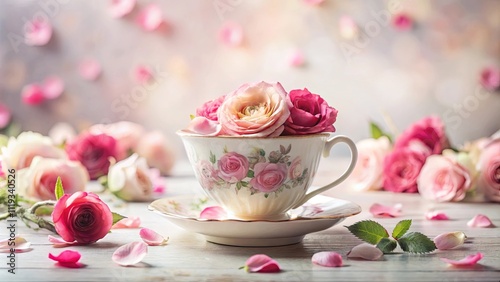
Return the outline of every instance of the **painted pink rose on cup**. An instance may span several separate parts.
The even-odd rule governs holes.
[[[370,138],[359,141],[356,145],[358,150],[358,159],[355,167],[349,179],[355,189],[360,191],[375,190],[380,190],[383,186],[383,165],[385,157],[390,153],[391,148],[391,144],[388,138],[384,136],[377,139]]]
[[[469,171],[464,167],[449,157],[441,155],[432,155],[427,158],[425,163],[421,170],[417,181],[419,193],[425,198],[439,202],[460,201],[464,199],[467,191],[471,189],[472,181],[472,177]]]
[[[231,183],[235,183],[241,180],[247,176],[249,165],[248,159],[244,156],[240,154],[234,152],[230,152],[223,155],[217,163],[218,167],[218,176],[224,180]]]
[[[478,188],[481,189],[487,199],[494,202],[500,202],[500,138],[497,138],[487,145],[486,146],[481,153],[478,164],[478,168],[480,172],[478,180]]]
[[[286,101],[286,92],[283,88],[280,83],[276,83],[258,82],[259,83],[245,84],[232,93],[227,95],[224,101],[219,108],[218,113],[218,119],[222,127],[222,134],[233,136],[262,137],[272,137],[279,136],[284,130],[284,123],[290,114]]]
[[[111,162],[112,157],[115,160],[123,158],[120,154],[116,140],[112,137],[105,134],[100,134],[96,135],[88,133],[82,133],[66,145],[66,151],[70,159],[81,162],[82,164],[87,170],[91,179],[94,180],[104,175],[107,175]]]
[[[301,177],[303,173],[303,170],[302,161],[300,157],[295,157],[297,158],[294,158],[290,165],[289,170],[288,177],[293,180]]]
[[[287,103],[290,110],[290,115],[285,124],[284,135],[296,135],[311,134],[325,132],[335,132],[335,128],[333,124],[336,120],[338,111],[334,108],[329,106],[327,102],[317,94],[314,94],[306,89],[301,90],[299,89],[290,91],[289,95],[287,97]]]
[[[201,160],[197,165],[197,169],[200,179],[201,183],[203,187],[208,189],[212,189],[215,187],[218,177],[218,172],[209,161],[205,160]]]
[[[257,163],[254,168],[254,177],[249,181],[252,187],[262,192],[268,193],[277,190],[286,179],[287,175],[287,168],[285,164],[281,163]]]
[[[393,192],[403,192],[412,193],[417,192],[417,179],[421,169],[425,162],[426,156],[421,153],[405,148],[396,149],[384,158],[384,172],[383,181],[384,189]]]
[[[196,116],[201,116],[213,121],[218,121],[217,111],[225,99],[225,95],[216,99],[206,102],[200,107],[196,109]]]
[[[436,116],[430,116],[422,119],[413,124],[402,133],[395,142],[395,149],[404,148],[411,148],[420,151],[424,151],[420,148],[415,148],[423,144],[425,150],[428,150],[428,154],[440,154],[445,149],[449,147],[449,142],[444,130],[444,125],[440,118]]]
[[[95,194],[91,192],[84,192],[80,191],[71,195],[67,194],[63,195],[56,203],[52,214],[52,218],[57,232],[65,241],[70,242],[76,241],[77,243],[88,244],[93,243],[102,238],[108,233],[111,228],[113,221],[113,216],[108,206]]]

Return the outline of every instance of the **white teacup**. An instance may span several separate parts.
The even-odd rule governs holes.
[[[357,157],[357,150],[353,141],[346,136],[338,136],[328,133],[294,136],[283,136],[271,138],[228,137],[222,136],[212,137],[195,135],[178,130],[178,135],[182,138],[187,154],[199,182],[205,192],[234,218],[245,220],[280,220],[287,219],[287,211],[302,205],[312,197],[337,185],[346,179],[352,171],[356,163]],[[312,191],[308,191],[315,175],[319,164],[321,155],[328,157],[332,146],[341,142],[347,144],[351,152],[350,164],[344,173],[336,180],[324,186]]]

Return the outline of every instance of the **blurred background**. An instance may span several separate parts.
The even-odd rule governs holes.
[[[411,123],[427,115],[434,114],[442,118],[451,141],[456,145],[491,134],[500,128],[500,94],[498,90],[500,53],[500,0],[467,1],[427,0],[402,1],[264,0],[240,1],[234,0],[176,1],[172,0],[138,1],[1,0],[0,6],[0,115],[9,113],[9,122],[25,130],[32,130],[46,134],[57,122],[66,122],[80,131],[95,123],[109,123],[124,120],[137,122],[149,129],[162,131],[179,151],[183,151],[181,142],[174,132],[188,125],[189,117],[201,103],[234,90],[243,83],[257,81],[280,81],[287,91],[298,88],[305,88],[324,97],[339,113],[336,124],[337,133],[348,135],[356,141],[369,136],[368,121],[374,120],[389,130],[403,130]]]

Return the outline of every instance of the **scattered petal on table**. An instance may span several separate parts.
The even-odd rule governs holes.
[[[343,261],[341,255],[335,252],[329,252],[323,251],[325,252],[321,252],[315,253],[312,257],[312,262],[319,265],[329,267],[339,267],[343,265]]]
[[[142,228],[139,233],[140,236],[144,242],[151,246],[158,246],[166,244],[168,240],[168,238],[166,239],[161,235],[154,231],[148,228]]]
[[[70,242],[65,241],[64,239],[55,237],[51,235],[48,235],[48,239],[50,243],[51,243],[55,246],[53,247],[64,247],[72,245],[78,244],[76,241]]]
[[[134,216],[130,217],[124,218],[117,222],[112,226],[112,229],[131,228],[139,228],[141,223],[141,222],[140,218],[136,216]]]
[[[130,13],[134,8],[136,4],[136,0],[111,0],[111,3],[109,7],[109,12],[113,18],[120,18]]]
[[[339,20],[339,29],[340,35],[344,38],[349,39],[353,39],[359,36],[359,30],[358,26],[355,22],[350,16],[345,16],[344,14]]]
[[[11,117],[11,113],[8,107],[0,103],[0,129],[2,129],[8,125],[10,121]]]
[[[149,176],[151,180],[153,187],[153,193],[158,194],[164,194],[166,190],[165,184],[165,180],[161,177],[161,173],[159,169],[157,168],[150,168],[149,171]]]
[[[161,10],[158,6],[154,4],[150,4],[150,5],[141,10],[137,19],[137,23],[145,30],[150,31],[152,31],[156,29],[162,24],[163,20],[163,15]]]
[[[399,13],[401,14],[394,15],[392,21],[393,26],[397,29],[400,30],[407,30],[411,29],[413,25],[413,21],[411,17],[408,14],[404,13]]]
[[[94,59],[88,58],[81,61],[78,68],[80,74],[84,79],[92,81],[97,79],[101,72],[101,67],[98,61]]]
[[[427,220],[449,220],[449,218],[445,213],[437,211],[428,211],[425,216]]]
[[[45,79],[42,85],[43,94],[46,99],[54,99],[58,97],[63,93],[64,89],[64,83],[62,79],[60,77],[56,76],[50,76]]]
[[[25,44],[32,46],[43,46],[49,42],[52,35],[52,27],[49,21],[44,20],[35,20],[26,22],[24,29],[25,34]]]
[[[132,242],[118,248],[112,255],[112,260],[116,263],[123,266],[127,266],[136,264],[142,261],[147,254],[148,250],[148,245],[143,242]]]
[[[359,258],[367,260],[376,260],[380,259],[383,255],[382,251],[376,247],[370,244],[366,243],[361,244],[354,247],[348,252],[347,257],[350,258]]]
[[[200,219],[211,219],[218,220],[225,219],[227,218],[227,214],[225,210],[222,207],[218,206],[212,206],[204,208],[200,214]]]
[[[303,66],[305,62],[304,55],[302,51],[298,49],[292,49],[288,55],[287,60],[288,65],[294,67],[298,67]]]
[[[45,99],[42,87],[40,85],[36,84],[30,84],[25,86],[22,90],[21,96],[22,98],[23,103],[27,104],[28,105],[37,105],[43,102]]]
[[[387,206],[376,203],[371,206],[369,210],[372,215],[376,217],[397,217],[401,215],[402,204],[397,204],[393,206]]]
[[[474,265],[480,260],[483,258],[483,254],[479,252],[476,254],[467,256],[464,258],[460,260],[453,260],[445,258],[441,258],[441,260],[452,265],[457,266],[469,266]]]
[[[491,220],[486,216],[481,214],[478,214],[471,219],[471,220],[467,222],[467,225],[470,227],[476,227],[483,228],[492,227],[494,226]]]
[[[66,250],[56,256],[50,253],[49,253],[48,257],[53,260],[57,262],[58,265],[69,268],[80,268],[85,267],[85,265],[81,263],[77,262],[81,259],[81,255],[78,251]]]
[[[244,267],[247,272],[280,272],[281,270],[279,265],[278,262],[266,255],[262,254],[258,254],[250,257],[246,262]]]
[[[243,42],[243,31],[242,27],[238,24],[233,22],[225,22],[219,31],[219,38],[221,42],[227,46],[231,47],[235,47],[240,46]]]
[[[33,250],[30,248],[31,244],[31,243],[26,240],[25,238],[18,236],[16,236],[12,241],[10,238],[6,239],[0,240],[0,253],[10,253],[10,248],[15,249],[15,253],[26,252]]]
[[[456,231],[458,232],[450,232],[444,233],[439,235],[434,238],[434,242],[436,246],[439,250],[446,250],[454,248],[463,244],[465,244],[464,243],[467,237],[466,236],[463,232]]]
[[[140,65],[136,67],[134,71],[134,77],[137,82],[141,84],[144,84],[150,81],[153,77],[153,75],[151,70],[149,67],[141,65]]]

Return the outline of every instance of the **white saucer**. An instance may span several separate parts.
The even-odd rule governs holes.
[[[173,223],[187,230],[204,235],[208,241],[219,244],[237,246],[277,246],[293,244],[301,241],[306,234],[323,230],[343,221],[347,217],[355,215],[361,212],[361,207],[351,202],[320,195],[316,196],[302,206],[289,212],[291,219],[278,221],[247,221],[235,219],[214,220],[200,219],[199,214],[205,207],[217,205],[205,196],[195,195],[184,195],[159,199],[151,203],[148,208],[153,211],[165,217]]]

